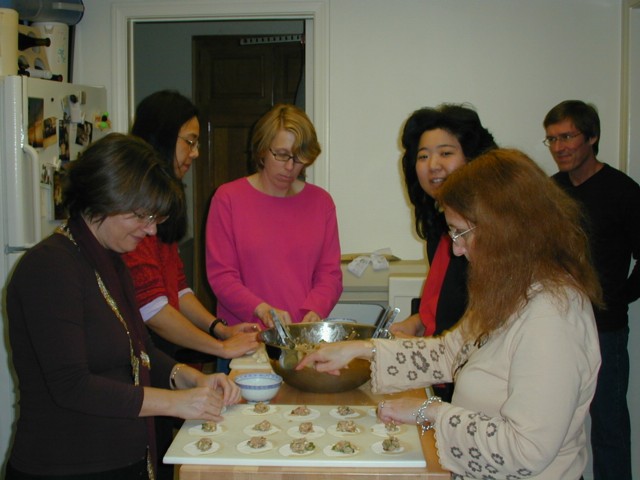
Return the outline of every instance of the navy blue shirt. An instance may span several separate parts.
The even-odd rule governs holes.
[[[628,304],[640,297],[640,270],[637,260],[640,253],[640,186],[627,175],[605,163],[602,169],[578,186],[572,185],[567,172],[559,172],[552,177],[566,192],[581,203],[587,218],[586,230],[590,240],[592,258],[602,286],[606,309],[595,309],[596,320],[599,331],[611,331],[628,327]],[[633,259],[633,268],[630,275],[629,270]]]

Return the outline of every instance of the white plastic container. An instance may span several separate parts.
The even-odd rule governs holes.
[[[18,21],[19,19],[17,11],[9,8],[0,8],[0,76],[12,75],[16,75],[18,70]]]

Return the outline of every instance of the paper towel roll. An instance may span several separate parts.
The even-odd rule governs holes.
[[[0,76],[11,75],[16,75],[18,70],[18,11],[6,8],[0,8]]]
[[[54,22],[38,22],[30,25],[40,33],[39,36],[51,39],[51,45],[44,49],[49,66],[49,69],[53,74],[62,75],[64,83],[68,81],[68,62],[69,40],[69,27],[67,24]]]

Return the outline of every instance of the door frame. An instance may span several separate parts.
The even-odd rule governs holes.
[[[637,91],[638,80],[640,80],[640,46],[633,42],[640,34],[640,0],[623,0],[622,5],[621,79],[620,140],[620,168],[632,177],[636,182],[640,182],[640,170],[638,154],[639,150],[638,137],[640,133],[640,97]],[[640,367],[640,355],[636,349],[629,348],[630,373],[627,397],[631,418],[631,425],[637,425],[640,415],[634,407],[640,406]],[[637,345],[640,340],[640,330],[632,327],[629,332],[628,345]],[[640,476],[640,457],[636,451],[635,455],[632,451],[632,470],[635,477]],[[636,319],[640,314],[640,302],[636,301],[629,305],[629,319]],[[640,432],[632,427],[631,438],[632,445],[640,444]]]
[[[320,142],[325,152],[329,150],[329,0],[318,0],[303,2],[292,0],[268,1],[252,0],[244,2],[218,2],[205,4],[191,0],[168,3],[147,0],[134,3],[119,3],[112,6],[113,35],[112,40],[112,103],[116,109],[112,119],[116,129],[127,132],[135,110],[134,95],[133,35],[135,23],[142,22],[175,21],[260,20],[305,19],[306,111],[313,122]],[[329,191],[329,162],[321,157],[307,172],[309,181]]]
[[[629,103],[631,100],[630,90],[635,81],[636,72],[630,70],[631,57],[638,54],[638,48],[630,44],[631,31],[633,27],[631,17],[633,13],[632,11],[640,9],[640,0],[625,0],[622,7],[621,71],[621,97],[620,120],[620,170],[628,173],[632,147],[631,142],[632,131],[639,127],[637,119],[633,124],[631,117],[632,113],[632,109]]]

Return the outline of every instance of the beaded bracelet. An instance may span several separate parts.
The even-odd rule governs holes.
[[[179,364],[176,364],[171,374],[170,379],[170,385],[173,390],[177,389],[176,380],[176,376],[178,372],[185,364],[181,363],[177,363]]]
[[[441,403],[442,401],[440,397],[436,396],[431,396],[419,407],[417,411],[415,416],[416,424],[420,426],[421,430],[421,435],[424,435],[425,432],[434,428],[433,422],[425,415],[425,410],[433,403]]]

